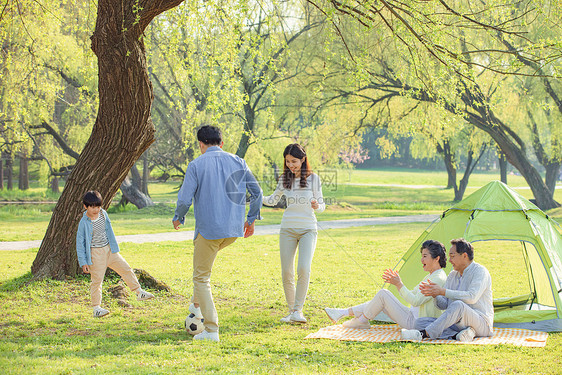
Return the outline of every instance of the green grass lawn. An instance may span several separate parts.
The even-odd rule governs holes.
[[[330,324],[322,309],[327,306],[343,307],[366,301],[381,287],[380,274],[386,267],[393,266],[418,235],[426,228],[426,224],[402,224],[320,231],[309,291],[304,312],[310,323],[302,325],[286,325],[278,321],[286,312],[281,282],[277,236],[259,236],[239,240],[219,253],[213,272],[212,287],[220,319],[221,343],[194,342],[183,327],[191,292],[191,261],[193,250],[191,241],[136,245],[129,243],[122,244],[122,254],[133,267],[142,268],[172,288],[172,293],[156,292],[156,300],[140,302],[129,296],[133,308],[121,308],[105,291],[117,281],[108,279],[104,284],[104,305],[112,311],[110,315],[100,319],[92,318],[89,303],[89,279],[31,282],[28,272],[37,250],[0,251],[0,299],[2,307],[0,318],[0,374],[77,374],[94,372],[99,374],[240,373],[289,374],[318,373],[339,374],[346,373],[433,374],[468,373],[472,374],[561,373],[562,334],[550,334],[546,348],[524,348],[511,346],[433,345],[400,342],[383,344],[303,339],[310,333]],[[498,277],[493,272],[495,297],[510,294],[512,286],[511,279]],[[492,257],[488,262],[501,261]]]

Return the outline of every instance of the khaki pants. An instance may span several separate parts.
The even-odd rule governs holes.
[[[218,315],[213,300],[210,283],[211,273],[215,258],[220,250],[236,241],[236,237],[212,240],[207,240],[199,234],[194,241],[193,270],[193,286],[194,288],[192,302],[200,305],[202,315],[204,319],[205,329],[210,332],[214,332],[218,331]]]
[[[132,291],[135,291],[141,287],[133,271],[123,257],[118,253],[112,253],[108,244],[104,247],[98,248],[91,248],[91,253],[92,265],[90,265],[91,283],[90,289],[91,293],[92,306],[97,306],[101,304],[102,296],[102,285],[107,267],[112,269],[122,277],[125,282]]]
[[[287,304],[289,311],[302,311],[308,290],[311,271],[311,265],[316,245],[317,237],[317,230],[313,229],[285,228],[281,228],[279,237],[280,255],[282,274],[282,280]],[[294,263],[298,246],[299,253],[297,267],[297,282],[295,288],[295,268]]]

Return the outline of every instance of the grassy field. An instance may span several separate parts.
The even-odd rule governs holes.
[[[329,203],[325,212],[319,215],[319,220],[329,220],[421,214],[426,213],[440,213],[453,205],[453,190],[440,187],[446,183],[447,175],[443,172],[402,169],[384,169],[386,170],[318,171],[326,177],[323,188],[324,195]],[[110,212],[114,228],[118,235],[167,232],[172,230],[171,221],[173,216],[179,181],[149,184],[149,189],[152,199],[159,204],[140,210],[129,204],[125,210],[113,208]],[[54,204],[22,204],[15,205],[0,205],[0,241],[35,240],[42,239],[49,222]],[[45,192],[45,188],[33,187],[30,191],[22,192],[0,190],[0,200],[39,201],[56,200],[56,196]],[[473,174],[465,197],[498,176],[494,174]],[[256,225],[276,224],[281,221],[283,210],[262,208],[263,220]],[[519,176],[509,176],[508,181],[520,194],[527,198],[533,198],[530,189],[526,188],[524,180]],[[562,223],[562,209],[553,210],[548,214]],[[193,215],[187,217],[186,228],[192,229],[194,225]],[[562,186],[555,192],[555,198],[562,203]],[[264,194],[270,194],[272,189],[263,183]],[[428,187],[413,189],[406,185],[423,185]],[[117,203],[120,197],[118,196],[112,201]]]
[[[62,281],[31,282],[29,270],[38,249],[0,252],[0,374],[78,374],[95,372],[100,374],[237,373],[277,374],[328,373],[451,374],[546,374],[561,373],[562,333],[550,334],[546,348],[524,348],[511,346],[433,345],[402,343],[379,344],[305,339],[308,334],[330,324],[322,309],[327,306],[344,307],[368,300],[381,287],[380,274],[385,268],[394,266],[408,247],[428,225],[421,223],[351,228],[339,230],[320,231],[305,313],[310,322],[303,325],[286,325],[278,321],[286,313],[280,274],[277,236],[258,236],[240,240],[220,253],[213,270],[212,287],[220,319],[221,343],[195,343],[182,327],[192,289],[191,277],[192,241],[143,244],[122,243],[121,253],[133,267],[143,269],[172,288],[172,293],[156,292],[156,300],[140,302],[129,296],[130,308],[121,308],[106,290],[118,280],[107,280],[104,284],[104,304],[112,313],[101,320],[91,317],[88,277]],[[324,194],[334,202],[319,216],[319,220],[428,213],[438,213],[452,205],[452,191],[436,187],[417,189],[385,185],[443,185],[447,179],[445,173],[409,170],[359,171],[337,173],[337,184],[324,184]],[[170,231],[178,182],[150,184],[151,197],[161,204],[145,209],[112,210],[111,217],[116,234],[150,233]],[[41,239],[49,220],[54,204],[0,206],[0,241]],[[495,246],[477,247],[476,260],[486,265],[492,273],[495,297],[519,294],[525,286],[519,266],[505,263],[515,258],[497,254]],[[23,194],[0,191],[0,199],[41,201],[58,198],[35,188]],[[466,195],[498,176],[479,173],[473,177]],[[263,224],[280,223],[283,210],[263,209]],[[519,176],[509,176],[509,183],[517,187],[525,187]],[[561,222],[562,210],[548,212]],[[562,202],[562,190],[558,189],[555,198]],[[530,190],[520,189],[522,195],[530,198]],[[185,227],[193,228],[192,216]]]
[[[101,374],[128,373],[137,374],[198,373],[249,373],[286,374],[319,373],[337,374],[358,372],[362,373],[417,374],[481,373],[492,374],[537,373],[550,374],[558,372],[561,366],[562,334],[550,334],[546,348],[523,348],[506,345],[490,346],[430,345],[400,342],[383,344],[304,339],[308,334],[330,324],[321,308],[328,306],[344,307],[368,300],[380,287],[380,275],[383,269],[396,263],[400,256],[426,225],[421,223],[321,231],[313,264],[313,271],[305,313],[310,322],[303,325],[288,325],[278,322],[285,312],[276,236],[262,236],[238,241],[221,252],[214,267],[212,285],[220,320],[221,343],[195,343],[183,328],[192,286],[190,278],[192,243],[122,244],[122,254],[132,266],[144,269],[171,287],[172,293],[157,292],[155,300],[140,303],[129,297],[132,308],[121,308],[105,291],[117,280],[108,280],[104,283],[104,303],[112,313],[103,319],[93,319],[88,303],[88,278],[63,281],[29,282],[28,268],[35,256],[34,250],[0,252],[0,298],[3,312],[0,318],[0,374],[78,374],[95,372]],[[495,292],[497,297],[510,292],[510,279],[496,279]]]

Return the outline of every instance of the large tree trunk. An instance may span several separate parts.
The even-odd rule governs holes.
[[[21,190],[28,190],[29,188],[29,179],[28,170],[29,160],[23,155],[21,155],[19,161],[20,166],[18,184],[18,188]]]
[[[92,37],[92,49],[98,58],[99,84],[99,104],[98,115],[91,134],[68,180],[55,208],[44,238],[32,267],[34,278],[50,277],[59,279],[76,274],[78,268],[75,241],[76,230],[82,213],[81,197],[87,190],[98,190],[104,198],[103,208],[107,208],[134,163],[154,140],[154,127],[150,118],[150,109],[153,98],[152,87],[148,77],[142,33],[153,18],[164,11],[180,4],[184,0],[123,0],[118,2],[111,0],[98,0],[98,11],[95,31]]]

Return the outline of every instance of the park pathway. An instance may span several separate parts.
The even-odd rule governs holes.
[[[324,221],[318,221],[318,230],[339,229],[343,228],[380,225],[408,223],[423,222],[431,222],[436,219],[439,215],[410,215],[408,216],[380,217],[372,218],[351,219]],[[128,242],[137,243],[145,243],[171,241],[183,241],[192,240],[194,235],[193,231],[180,230],[172,232],[147,234],[125,235],[116,236],[119,243],[124,243]],[[33,248],[37,248],[41,245],[41,240],[33,241],[12,241],[0,242],[0,251],[15,250],[23,250]],[[274,225],[256,225],[254,235],[275,235],[279,234],[280,224]]]

